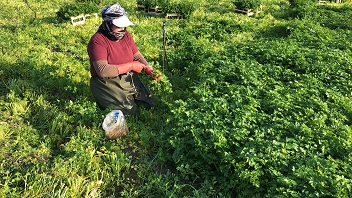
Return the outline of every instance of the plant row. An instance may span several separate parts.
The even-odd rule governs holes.
[[[147,11],[148,10],[158,8],[165,16],[169,13],[176,13],[184,18],[188,18],[195,9],[194,3],[187,1],[175,1],[155,0],[141,0],[137,1],[137,5],[143,5]],[[63,4],[60,8],[56,13],[57,17],[62,20],[67,20],[71,17],[76,16],[83,14],[99,13],[101,8],[100,7],[101,4],[96,1],[81,1],[83,2],[67,3]]]
[[[261,5],[261,0],[235,0],[233,3],[236,9],[245,10],[254,9],[252,10],[258,9]]]
[[[146,10],[150,10],[152,8],[156,8],[156,7],[161,10],[161,14],[162,13],[165,15],[169,13],[176,13],[184,17],[184,18],[188,18],[195,9],[195,7],[194,2],[190,1],[176,1],[156,0],[137,0],[137,5],[141,5],[145,6]]]
[[[177,80],[183,84],[182,88],[184,96],[172,103],[170,107],[172,114],[167,117],[168,123],[162,134],[163,146],[160,151],[165,159],[173,161],[182,175],[195,183],[200,182],[198,188],[207,187],[209,196],[242,197],[279,197],[283,195],[290,197],[350,197],[352,193],[351,139],[352,135],[351,122],[352,117],[350,82],[352,67],[350,21],[341,21],[341,12],[348,13],[352,11],[352,6],[333,7],[327,6],[316,6],[305,9],[312,12],[298,13],[301,19],[271,26],[263,30],[225,18],[217,19],[208,16],[202,25],[183,25],[182,31],[169,35],[174,53],[168,54],[175,73],[179,74]],[[257,39],[222,46],[218,52],[214,52],[214,43],[231,42],[232,36],[251,29]],[[216,30],[226,29],[227,33]]]

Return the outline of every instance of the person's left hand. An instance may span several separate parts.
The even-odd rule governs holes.
[[[148,65],[144,67],[144,70],[146,74],[150,76],[156,81],[161,80],[162,76],[161,75],[157,76],[155,76],[155,74],[156,70],[155,70],[149,65]]]
[[[153,76],[154,71],[153,68],[149,65],[148,65],[144,67],[144,70],[147,75],[152,76]]]

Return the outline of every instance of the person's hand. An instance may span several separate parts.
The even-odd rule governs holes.
[[[139,73],[143,70],[144,66],[145,65],[137,61],[134,61],[132,65],[131,71],[132,70],[138,73]]]
[[[152,77],[155,81],[161,80],[162,76],[161,73],[156,70],[154,70],[151,66],[147,65],[148,66],[144,66],[144,72],[148,75]]]
[[[162,78],[161,74],[160,76],[154,77],[154,80],[157,81],[161,80]]]
[[[145,65],[137,61],[132,61],[134,62],[131,62],[123,64],[117,65],[119,72],[119,74],[124,74],[131,71],[135,71],[135,72],[139,73],[143,70],[144,66]]]
[[[147,75],[152,76],[154,72],[153,68],[149,65],[145,66],[144,67],[144,71]]]

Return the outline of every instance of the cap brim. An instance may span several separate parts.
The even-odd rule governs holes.
[[[126,15],[124,15],[122,16],[117,18],[113,20],[112,21],[113,24],[118,27],[126,27],[134,25],[128,18]]]

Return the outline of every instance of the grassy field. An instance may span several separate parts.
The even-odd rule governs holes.
[[[0,197],[340,197],[352,197],[352,131],[351,127],[352,111],[352,7],[346,3],[303,6],[292,6],[287,0],[262,0],[263,11],[251,17],[233,12],[232,0],[194,1],[195,9],[189,19],[166,19],[161,15],[147,14],[136,9],[136,1],[122,0],[118,2],[129,12],[129,17],[135,26],[129,28],[140,50],[154,67],[164,72],[163,81],[156,82],[141,74],[143,80],[160,100],[153,110],[140,109],[139,115],[126,117],[130,133],[128,137],[112,140],[105,138],[101,124],[108,110],[102,111],[97,108],[89,88],[89,66],[86,45],[101,23],[101,19],[89,18],[84,25],[73,26],[69,21],[62,21],[55,15],[63,4],[74,2],[70,0],[37,1],[31,0],[2,0],[0,16],[0,47],[2,54],[0,58]],[[166,63],[163,68],[163,38],[162,25],[166,23]],[[117,2],[102,0],[100,7]]]

